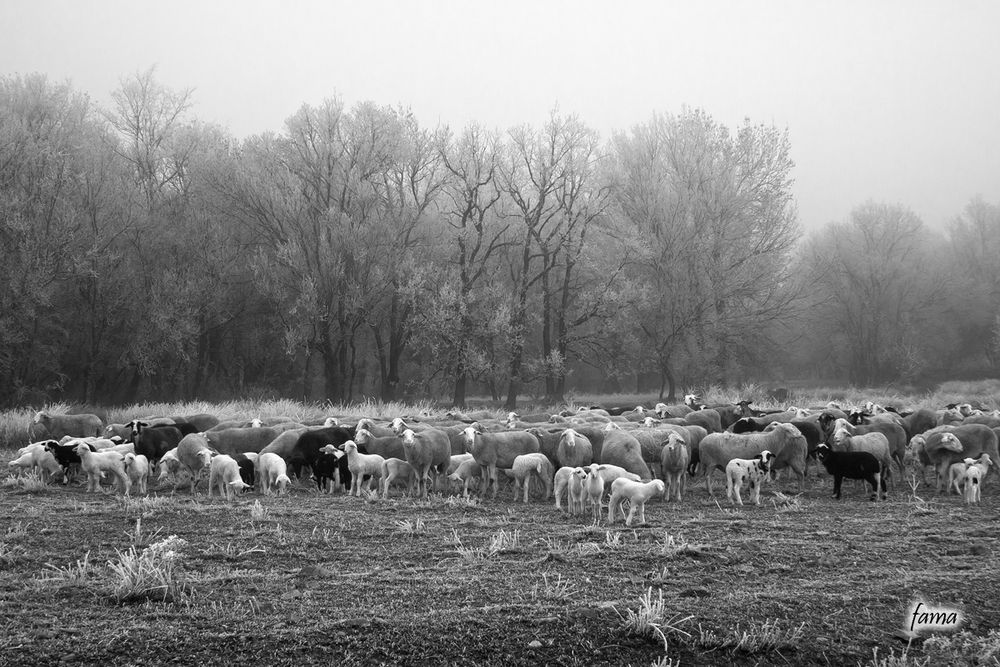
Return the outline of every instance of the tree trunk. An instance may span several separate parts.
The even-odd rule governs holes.
[[[452,402],[453,407],[461,408],[465,407],[467,384],[467,374],[464,367],[464,364],[460,361],[456,367],[456,371]]]

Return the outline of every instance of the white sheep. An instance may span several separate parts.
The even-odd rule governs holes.
[[[585,481],[588,474],[588,470],[581,467],[572,469],[568,484],[568,508],[570,513],[574,515],[583,513],[585,509],[586,495]]]
[[[413,496],[417,486],[417,473],[409,463],[402,459],[394,457],[383,460],[381,479],[383,500],[388,497],[389,487],[395,483],[405,484],[407,491]]]
[[[123,455],[117,452],[92,452],[84,442],[75,447],[75,451],[81,460],[81,469],[87,474],[88,482],[88,492],[96,492],[100,490],[100,482],[106,471],[114,474],[120,482],[125,494],[129,494],[131,487],[131,482],[125,470]]]
[[[47,450],[45,446],[45,441],[30,444],[18,450],[18,456],[8,464],[10,468],[16,468],[32,470],[39,470],[43,479],[63,475],[63,470],[51,451]]]
[[[449,476],[456,471],[463,463],[473,460],[473,455],[469,453],[461,454],[452,455],[446,472]]]
[[[555,505],[557,509],[562,509],[561,502],[562,495],[566,494],[568,499],[569,484],[574,468],[570,466],[563,466],[558,469],[554,476],[554,485]]]
[[[963,495],[962,485],[965,481],[967,471],[970,464],[966,461],[974,461],[972,458],[965,461],[960,461],[950,465],[948,475],[948,486],[949,492],[953,491],[958,495]]]
[[[682,492],[686,487],[686,474],[690,458],[690,453],[683,437],[678,432],[670,432],[661,452],[661,472],[666,482],[667,490],[665,494],[667,501],[673,493],[678,501],[682,500]]]
[[[217,487],[220,495],[229,500],[235,499],[235,493],[249,487],[241,479],[238,464],[234,458],[228,455],[222,454],[209,457],[209,467],[210,467],[208,496],[211,497],[213,487]],[[199,451],[199,457],[203,454]]]
[[[148,490],[147,486],[150,469],[148,458],[144,455],[137,455],[131,452],[123,454],[123,461],[125,465],[126,471],[133,486],[138,488],[138,492],[144,495],[148,494]]]
[[[624,515],[623,504],[625,500],[629,500],[631,506],[627,517],[625,521],[627,526],[631,526],[634,517],[638,509],[641,524],[646,524],[644,513],[645,503],[651,498],[665,493],[665,484],[660,480],[654,480],[647,482],[639,482],[620,477],[612,482],[611,489],[611,496],[608,507],[608,523],[614,523],[618,510]]]
[[[991,458],[988,454],[984,453],[977,459],[964,459],[968,466],[964,483],[965,498],[966,504],[978,504],[981,500],[981,492],[982,482],[985,477],[992,462]]]
[[[262,453],[252,457],[247,454],[247,458],[252,460],[254,465],[256,478],[259,482],[263,495],[271,495],[276,487],[278,495],[284,495],[291,482],[287,474],[287,468],[285,460],[275,453]]]
[[[520,490],[523,485],[523,503],[529,503],[530,483],[532,475],[537,474],[545,488],[545,500],[551,493],[553,467],[548,457],[540,453],[530,453],[516,456],[513,461],[511,472],[515,482],[514,489],[514,501],[516,502]]]
[[[104,426],[102,420],[97,415],[89,414],[65,415],[51,415],[46,411],[38,411],[34,417],[33,423],[43,425],[49,438],[58,439],[68,435],[76,437],[101,436]]]

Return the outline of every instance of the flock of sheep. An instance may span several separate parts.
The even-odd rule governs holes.
[[[364,488],[387,499],[394,487],[425,498],[430,488],[496,496],[501,474],[513,479],[514,497],[529,503],[532,481],[540,483],[546,500],[554,495],[556,507],[578,515],[590,509],[596,522],[606,506],[608,523],[622,515],[629,526],[637,516],[645,524],[645,503],[658,495],[681,500],[689,477],[704,476],[707,492],[713,496],[712,477],[716,469],[725,472],[729,502],[743,504],[742,490],[759,506],[761,486],[786,467],[798,477],[799,490],[805,490],[809,460],[816,459],[834,478],[834,497],[840,499],[842,479],[866,480],[875,499],[886,497],[886,488],[912,464],[923,478],[927,465],[934,468],[939,493],[945,489],[963,494],[967,504],[980,502],[982,484],[997,454],[1000,412],[985,412],[967,404],[902,412],[872,404],[846,410],[836,404],[765,412],[753,409],[751,402],[700,406],[695,395],[687,395],[684,404],[627,407],[592,407],[556,414],[509,415],[501,420],[494,412],[448,413],[443,420],[398,417],[384,424],[365,418],[351,424],[332,416],[322,423],[306,424],[283,418],[223,422],[209,414],[134,419],[128,424],[105,424],[95,415],[36,415],[33,428],[43,428],[47,437],[21,448],[9,467],[35,470],[46,479],[68,481],[78,472],[86,476],[88,491],[100,491],[102,483],[114,483],[122,493],[147,493],[148,478],[155,473],[159,481],[189,482],[191,493],[207,473],[209,497],[215,491],[228,499],[251,487],[265,494],[286,492],[294,477],[304,480],[311,476],[322,493],[345,489],[349,495],[361,496]]]

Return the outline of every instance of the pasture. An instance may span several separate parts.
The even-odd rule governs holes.
[[[716,485],[717,501],[708,497],[702,480],[691,482],[683,502],[650,501],[646,526],[593,525],[589,516],[570,516],[535,495],[530,504],[512,503],[509,485],[493,501],[433,493],[427,501],[394,495],[387,500],[319,494],[309,482],[296,483],[287,497],[246,494],[231,502],[163,485],[144,498],[85,493],[83,486],[42,485],[9,477],[0,484],[0,650],[4,665],[217,663],[220,659],[251,664],[818,664],[995,664],[1000,651],[1000,604],[998,483],[991,475],[980,506],[966,507],[958,496],[937,496],[930,487],[899,482],[887,502],[871,503],[859,484],[845,483],[843,501],[831,500],[832,480],[813,465],[805,494],[786,478],[762,492],[763,505],[731,509],[722,483]],[[907,643],[900,638],[912,599],[963,610],[962,631]],[[18,443],[8,441],[0,452],[4,471]]]

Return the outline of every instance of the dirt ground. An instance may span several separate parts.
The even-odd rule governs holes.
[[[762,506],[731,509],[722,492],[718,505],[699,483],[681,503],[651,502],[645,526],[593,525],[589,516],[573,517],[538,499],[527,505],[511,502],[509,488],[495,500],[469,502],[440,494],[426,501],[395,497],[387,501],[320,495],[303,484],[284,497],[241,496],[233,502],[161,488],[143,500],[56,486],[30,492],[9,481],[0,490],[0,662],[6,665],[89,664],[478,664],[641,665],[658,664],[863,664],[907,645],[895,635],[908,623],[907,606],[915,598],[965,611],[964,630],[983,636],[1000,621],[997,481],[986,487],[981,506],[966,507],[957,496],[938,497],[926,487],[897,489],[888,502],[870,503],[861,488],[846,482],[843,501],[830,500],[831,479],[822,477],[792,506],[777,503],[768,489]],[[153,594],[117,602],[113,563],[133,545],[141,550],[174,534],[182,539],[172,598],[164,602]],[[655,632],[630,631],[623,621],[647,593],[655,604],[662,593],[665,615],[659,622],[668,646]],[[910,657],[922,655],[919,640],[910,648]],[[12,452],[0,452],[3,469]]]

